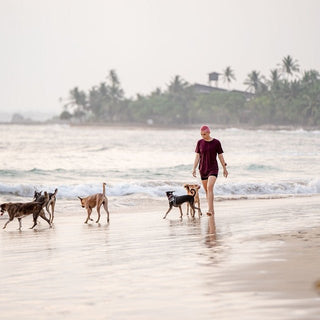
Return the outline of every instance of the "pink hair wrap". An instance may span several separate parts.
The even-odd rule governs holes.
[[[209,132],[210,134],[210,130],[208,126],[204,125],[200,128],[200,131],[205,132]]]

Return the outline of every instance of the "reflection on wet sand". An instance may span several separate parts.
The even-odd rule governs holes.
[[[209,218],[208,216],[208,232],[206,238],[206,243],[208,247],[215,247],[217,244],[217,238],[216,229],[215,218],[214,216],[210,216]]]

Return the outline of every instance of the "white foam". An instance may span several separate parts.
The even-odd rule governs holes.
[[[290,182],[286,181],[274,183],[231,183],[217,184],[215,188],[215,194],[222,197],[239,196],[252,196],[271,195],[275,196],[280,195],[308,195],[320,193],[320,179],[316,178],[310,181],[302,181]],[[85,196],[96,193],[102,193],[102,184],[96,184],[52,185],[30,185],[20,184],[12,185],[0,184],[0,194],[11,194],[24,197],[32,197],[35,190],[53,192],[55,188],[58,188],[58,197],[70,199],[79,196]],[[129,183],[107,184],[106,189],[107,196],[117,197],[143,194],[149,197],[164,197],[167,190],[174,190],[177,195],[185,194],[185,190],[182,183],[177,182],[173,183],[165,181],[150,181],[152,182],[134,183]],[[200,194],[204,197],[204,192],[201,188]]]

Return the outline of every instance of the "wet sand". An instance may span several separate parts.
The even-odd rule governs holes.
[[[110,199],[110,224],[106,224],[106,217],[103,213],[100,223],[84,224],[85,213],[77,201],[58,201],[54,228],[50,229],[44,220],[33,230],[27,229],[32,225],[31,216],[22,220],[22,231],[18,231],[18,221],[11,222],[5,230],[0,229],[1,253],[0,271],[1,293],[0,305],[2,319],[92,319],[294,319],[319,319],[320,309],[320,291],[316,284],[320,277],[320,196],[282,199],[223,201],[216,203],[216,218],[179,218],[179,209],[172,210],[165,221],[162,218],[167,208],[167,201],[132,201],[131,206],[120,206],[115,199]],[[7,219],[5,214],[0,220],[1,228]]]

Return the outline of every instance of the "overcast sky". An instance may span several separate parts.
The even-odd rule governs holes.
[[[288,53],[297,59],[302,69],[320,69],[320,0],[113,0],[0,0],[0,37],[1,41],[0,60],[0,105],[1,111],[23,112],[29,110],[39,110],[58,114],[63,110],[58,97],[67,98],[70,89],[77,86],[85,91],[105,80],[110,69],[116,70],[127,97],[133,97],[137,93],[149,93],[157,87],[164,88],[176,74],[191,83],[207,83],[208,73],[212,71],[220,72],[227,66],[232,66],[238,80],[232,84],[230,88],[245,89],[243,83],[248,73],[254,70],[260,71],[266,76]]]

